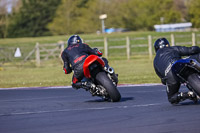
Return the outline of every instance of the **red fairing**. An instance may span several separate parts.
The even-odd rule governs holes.
[[[93,62],[98,61],[101,65],[103,68],[105,65],[105,64],[103,60],[97,56],[95,55],[91,55],[87,57],[84,63],[83,68],[85,77],[90,78],[91,78],[91,73],[90,75],[89,67]]]

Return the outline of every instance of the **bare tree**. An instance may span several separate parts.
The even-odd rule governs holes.
[[[0,0],[0,14],[3,15],[1,14],[6,14],[7,12],[7,1],[3,0]]]
[[[0,38],[5,38],[6,36],[7,22],[8,22],[7,19],[7,1],[3,0],[0,0]]]
[[[181,12],[182,17],[182,21],[186,21],[188,15],[187,8],[186,4],[187,0],[174,0],[174,3],[176,10]]]

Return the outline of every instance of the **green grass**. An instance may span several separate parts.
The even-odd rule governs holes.
[[[44,62],[43,63],[41,67],[35,67],[34,64],[29,63],[22,66],[19,64],[14,66],[13,68],[11,64],[10,63],[9,67],[4,67],[0,69],[0,88],[13,87],[21,87],[48,86],[62,86],[71,85],[71,80],[72,74],[67,75],[63,72],[62,68],[62,64],[60,60],[59,59],[57,60],[51,60]],[[119,84],[130,84],[151,83],[159,83],[160,81],[156,75],[155,74],[153,67],[152,60],[150,60],[148,56],[132,56],[130,60],[126,60],[126,58],[124,57],[120,57],[108,58],[110,66],[112,66],[119,75]]]

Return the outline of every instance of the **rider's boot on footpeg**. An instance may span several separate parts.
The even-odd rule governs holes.
[[[197,102],[198,99],[197,98],[196,94],[194,92],[190,91],[188,92],[181,92],[181,96],[183,100],[189,99],[195,101],[193,102]]]
[[[82,88],[86,89],[87,90],[94,89],[96,86],[93,84],[89,82],[82,82]]]
[[[96,86],[93,86],[95,85],[90,83],[90,82],[76,82],[78,83],[73,83],[72,86],[74,89],[78,89],[82,88],[88,90]]]
[[[169,99],[169,102],[172,104],[178,104],[180,102],[185,100],[189,98],[189,96],[187,92],[179,92],[175,94]]]
[[[168,100],[173,104],[178,104],[178,103],[187,99],[193,100],[195,103],[198,101],[196,94],[192,93],[194,92],[188,91],[190,92],[180,92],[176,94]]]
[[[72,87],[75,89],[79,89],[82,88],[82,83],[80,82],[76,82],[78,83],[72,83]]]

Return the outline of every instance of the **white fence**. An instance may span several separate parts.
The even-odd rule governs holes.
[[[107,57],[108,57],[109,53],[108,54],[109,49],[126,49],[126,53],[127,59],[130,59],[130,57],[132,53],[131,49],[133,48],[142,47],[148,51],[149,52],[144,52],[142,53],[148,54],[151,59],[152,57],[154,52],[153,47],[153,40],[155,40],[163,36],[155,36],[149,35],[146,37],[130,37],[128,36],[124,38],[109,39],[109,41],[108,40],[106,37],[104,39],[92,40],[85,40],[86,43],[90,43],[91,42],[95,43],[96,42],[100,42],[104,43],[104,46],[102,47],[97,47],[100,49],[104,49],[104,56]],[[197,38],[200,38],[200,34],[191,33],[193,34],[180,35],[176,35],[172,34],[170,36],[166,36],[164,37],[170,40],[172,46],[179,45],[188,45],[195,46],[198,44],[200,44],[200,41],[197,41]],[[108,42],[111,42],[113,41],[124,41],[126,42],[122,45],[114,46],[110,46]],[[137,44],[139,43],[133,44],[138,40],[146,40],[146,43],[144,44]],[[181,42],[175,40],[182,39],[184,38],[190,38],[191,41],[185,41]],[[141,52],[137,52],[137,54],[141,54]]]
[[[147,54],[151,59],[154,53],[153,46],[154,41],[162,36],[155,36],[149,35],[145,37],[133,37],[127,36],[123,38],[109,38],[105,37],[101,39],[88,40],[84,40],[85,43],[91,44],[91,43],[96,45],[91,46],[95,46],[104,52],[104,55],[106,58],[112,55],[114,55],[114,50],[118,50],[117,54],[123,55],[127,56],[128,61],[132,55],[136,54],[140,55],[141,54]],[[47,60],[50,58],[56,58],[60,57],[61,52],[64,50],[64,46],[67,42],[60,41],[60,42],[53,44],[42,44],[36,43],[35,47],[23,57],[23,61],[25,62],[30,59],[35,59],[36,65],[40,67],[41,60]],[[185,45],[192,46],[199,45],[200,43],[200,34],[199,34],[191,33],[193,34],[188,34],[176,35],[172,34],[167,36],[163,36],[170,41],[172,46],[179,45]],[[5,48],[0,48],[0,59],[7,58],[11,59],[11,56],[15,54],[12,53],[7,53],[5,52]],[[15,48],[8,48],[11,49],[13,53],[15,51],[12,49],[17,49]],[[140,48],[140,51],[136,49]],[[99,43],[98,47],[96,44]],[[114,45],[117,44],[118,42],[118,45]],[[136,50],[135,52],[133,51]]]
[[[59,42],[54,44],[43,44],[41,45],[37,42],[34,49],[28,54],[24,60],[25,61],[26,61],[34,54],[35,54],[36,64],[36,66],[40,66],[41,62],[41,60],[47,60],[51,58],[59,58],[61,54],[64,49],[64,42],[62,41]]]

